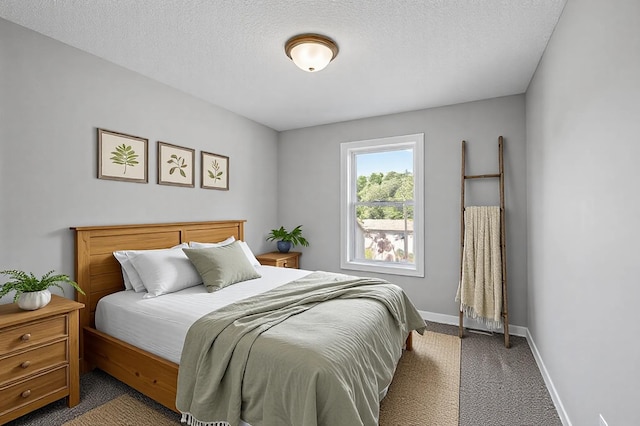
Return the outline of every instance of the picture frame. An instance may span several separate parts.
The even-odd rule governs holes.
[[[140,183],[148,183],[148,139],[109,130],[97,128],[98,150],[98,171],[97,175],[98,179],[113,180]]]
[[[193,149],[158,141],[157,145],[158,153],[157,157],[158,161],[158,184],[165,185],[187,187],[195,187],[195,150]]]
[[[227,156],[201,151],[201,188],[219,190],[229,190],[229,157]]]

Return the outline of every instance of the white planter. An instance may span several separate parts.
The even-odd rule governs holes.
[[[51,298],[51,294],[49,290],[44,290],[40,291],[21,293],[18,298],[17,303],[20,308],[24,310],[36,310],[41,308],[45,306],[50,302]]]

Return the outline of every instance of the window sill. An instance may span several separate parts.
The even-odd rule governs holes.
[[[350,261],[352,262],[341,262],[341,269],[350,270],[363,271],[368,272],[403,276],[424,277],[424,272],[417,269],[415,265],[398,264],[390,264],[380,265],[376,263]]]

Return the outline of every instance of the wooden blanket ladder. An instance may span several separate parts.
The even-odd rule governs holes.
[[[502,315],[504,331],[504,341],[505,347],[510,348],[508,312],[507,283],[507,271],[505,217],[504,176],[503,145],[503,137],[499,135],[498,142],[498,152],[499,172],[494,174],[470,175],[466,175],[465,150],[466,141],[462,140],[461,189],[461,209],[460,213],[461,217],[460,228],[460,281],[462,281],[465,223],[464,219],[465,205],[465,181],[469,179],[499,178],[500,210],[500,248],[502,264]],[[459,316],[459,337],[463,338],[464,332],[464,326],[463,321],[464,317],[462,309],[460,307]]]

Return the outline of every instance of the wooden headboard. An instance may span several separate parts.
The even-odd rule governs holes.
[[[99,299],[107,295],[125,289],[120,265],[111,253],[120,250],[142,250],[166,248],[190,241],[209,242],[218,242],[232,236],[240,240],[244,239],[244,220],[173,223],[131,225],[74,227],[76,252],[75,261],[75,280],[86,294],[76,293],[76,300],[86,305],[80,314],[80,330],[86,326],[95,327],[95,310]]]

